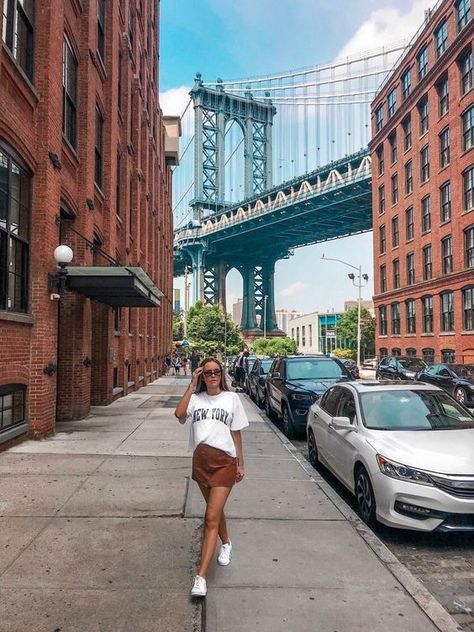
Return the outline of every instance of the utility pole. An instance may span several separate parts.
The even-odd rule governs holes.
[[[187,338],[187,318],[189,306],[189,296],[188,291],[189,293],[188,272],[188,267],[189,266],[185,265],[184,274],[184,317],[183,330],[184,338]]]
[[[267,303],[268,297],[266,294],[264,297],[263,322],[263,336],[265,340],[266,338],[267,324]]]

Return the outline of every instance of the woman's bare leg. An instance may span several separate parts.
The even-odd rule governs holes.
[[[218,534],[223,544],[229,544],[230,540],[228,533],[226,519],[225,515],[224,510],[222,510],[221,517],[219,524]],[[210,488],[203,486],[198,484],[205,500],[207,505],[208,501]]]
[[[225,504],[232,488],[230,487],[211,487],[209,492],[204,524],[204,534],[201,551],[201,560],[198,573],[201,577],[206,577],[211,562],[215,553],[216,546],[220,522]]]

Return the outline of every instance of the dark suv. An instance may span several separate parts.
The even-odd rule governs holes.
[[[320,356],[290,356],[275,359],[269,371],[265,384],[266,395],[265,400],[265,410],[268,417],[273,420],[279,418],[283,420],[283,431],[288,438],[294,438],[298,432],[305,432],[307,411],[312,403],[331,386],[337,382],[352,380],[351,374],[344,364],[335,358]]]

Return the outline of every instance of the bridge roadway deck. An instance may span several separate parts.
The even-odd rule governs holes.
[[[252,402],[242,398],[251,423],[244,433],[246,479],[234,489],[226,506],[235,552],[230,567],[212,566],[207,600],[194,603],[188,595],[198,560],[203,504],[195,484],[189,480],[191,460],[187,450],[187,427],[178,424],[171,413],[188,380],[171,377],[161,379],[106,407],[96,408],[88,419],[61,424],[55,437],[39,442],[28,441],[0,455],[1,486],[0,491],[0,632],[50,632],[57,629],[72,632],[199,632],[288,632],[364,632],[368,630],[427,632],[456,630],[445,611],[431,607],[431,620],[393,573],[393,564],[368,546],[356,521],[348,518],[279,433],[266,422]]]

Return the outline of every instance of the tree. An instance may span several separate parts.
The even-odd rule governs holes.
[[[228,314],[224,314],[217,306],[205,306],[201,301],[197,301],[189,310],[187,322],[187,329],[188,337],[191,346],[195,348],[201,355],[212,356],[224,351],[224,338],[226,341],[226,347],[225,351],[226,355],[235,355],[243,348],[243,340],[237,327]]]
[[[173,314],[173,341],[181,341],[184,336],[184,323],[181,314]]]
[[[282,356],[296,353],[297,349],[296,343],[292,338],[278,337],[273,338],[257,338],[254,342],[252,346],[253,351],[258,355],[263,355],[272,357],[277,355]]]
[[[352,360],[356,360],[357,356],[357,352],[356,349],[342,348],[335,348],[331,353],[331,355],[340,358],[347,358]]]
[[[356,306],[346,311],[337,323],[337,337],[341,340],[347,340],[355,349],[357,346],[357,333],[358,307]],[[362,306],[361,309],[361,350],[365,349],[368,354],[373,354],[375,347],[375,319],[371,314],[368,309]]]

